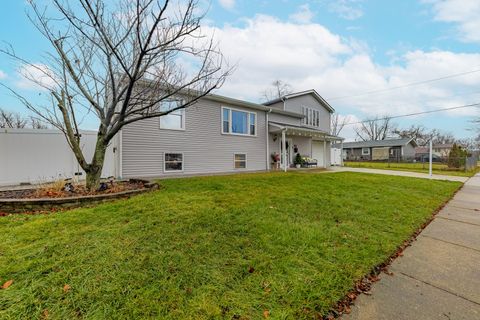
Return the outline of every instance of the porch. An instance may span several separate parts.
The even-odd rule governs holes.
[[[326,168],[330,166],[331,162],[331,147],[332,143],[343,143],[343,138],[331,135],[327,132],[319,129],[274,122],[269,122],[268,131],[269,129],[268,153],[272,161],[269,161],[269,169],[280,169],[286,171],[290,168],[295,168],[295,158],[299,153],[302,158],[309,159],[316,163],[316,168]]]

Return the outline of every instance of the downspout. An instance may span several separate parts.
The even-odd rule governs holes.
[[[287,98],[285,97],[281,97],[281,101],[283,102],[283,110],[286,111],[286,102]]]
[[[266,135],[266,168],[268,172],[271,168],[270,167],[270,161],[269,142],[269,132],[268,128],[269,124],[269,113],[273,112],[272,111],[272,110],[270,107],[269,109],[266,113],[266,127],[265,131]]]

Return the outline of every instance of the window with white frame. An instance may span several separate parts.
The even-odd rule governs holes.
[[[362,155],[370,155],[370,148],[362,148]]]
[[[234,168],[237,169],[245,169],[247,166],[247,159],[246,154],[241,153],[237,153],[235,154],[234,155]]]
[[[256,128],[257,124],[256,119],[256,113],[252,112],[248,112],[240,110],[230,108],[222,107],[222,133],[226,134],[243,135],[247,135],[256,136]]]
[[[178,172],[183,171],[183,153],[165,153],[164,156],[164,171],[167,172]]]
[[[319,127],[320,125],[320,114],[319,110],[317,110],[307,107],[302,107],[302,115],[303,113],[304,117],[302,120],[302,124],[310,126]]]
[[[185,109],[183,108],[171,112],[165,115],[160,117],[160,129],[182,130],[186,129],[185,128]],[[164,111],[163,112],[175,109],[183,103],[181,100],[170,99],[160,102],[160,111]]]

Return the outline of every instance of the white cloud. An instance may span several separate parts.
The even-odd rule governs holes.
[[[47,88],[55,87],[55,77],[53,73],[47,65],[42,64],[38,63],[39,64],[27,65],[23,66],[19,68],[18,73],[19,80],[16,82],[16,86],[22,89],[34,89],[47,90]]]
[[[220,5],[224,8],[228,10],[232,10],[235,6],[235,0],[218,0]]]
[[[342,19],[353,20],[360,18],[363,14],[363,10],[360,6],[361,0],[338,0],[332,1],[329,5],[329,10],[339,15]]]
[[[259,15],[251,19],[246,19],[244,26],[236,27],[227,24],[221,28],[206,27],[208,31],[213,33],[220,42],[220,49],[230,61],[238,65],[233,75],[229,78],[219,93],[252,101],[259,101],[262,93],[274,80],[279,79],[291,84],[294,90],[316,89],[324,98],[340,97],[360,94],[378,89],[387,89],[405,85],[410,83],[472,70],[480,67],[480,54],[471,53],[465,54],[442,51],[410,51],[394,58],[392,64],[385,66],[374,62],[369,49],[354,39],[345,39],[318,24],[297,24],[286,22],[270,16]],[[391,115],[422,111],[436,108],[449,107],[475,102],[480,99],[480,72],[458,77],[385,92],[373,95],[363,95],[345,99],[331,100],[330,104],[341,113],[353,113],[360,117],[379,115]],[[449,114],[449,116],[466,115],[480,115],[475,108]]]
[[[314,17],[314,14],[311,10],[309,4],[304,4],[299,7],[298,11],[288,17],[293,21],[299,23],[304,23],[302,24],[310,23],[313,17]]]
[[[480,42],[480,1],[476,0],[425,0],[422,2],[432,5],[432,9],[434,14],[434,19],[437,21],[452,23],[457,25],[460,36],[463,41],[470,42]]]
[[[0,71],[0,80],[3,79],[5,79],[7,76],[7,74],[1,70]]]

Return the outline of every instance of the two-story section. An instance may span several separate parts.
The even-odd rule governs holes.
[[[271,109],[262,105],[217,95],[208,95],[186,109],[178,110],[162,117],[143,120],[125,126],[120,133],[119,145],[120,153],[120,177],[153,177],[183,175],[196,175],[220,173],[254,171],[264,171],[269,169],[271,156],[267,153],[268,148],[267,143],[268,129],[267,114]],[[274,110],[275,114],[300,121],[303,115],[281,110]],[[174,107],[169,106],[169,101],[165,101],[160,107],[166,110]]]
[[[302,115],[302,119],[295,119],[274,113],[269,116],[269,148],[271,152],[276,153],[280,155],[280,164],[282,168],[289,168],[293,163],[296,155],[300,154],[303,158],[307,157],[316,161],[318,167],[325,167],[330,166],[331,160],[331,143],[344,140],[339,137],[331,135],[331,115],[335,110],[314,90],[308,90],[283,96],[263,104],[273,110],[297,113]]]

